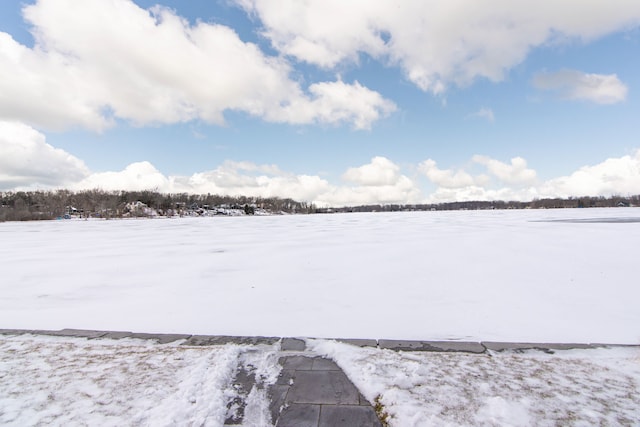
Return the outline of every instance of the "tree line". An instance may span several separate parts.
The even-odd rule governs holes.
[[[71,214],[86,218],[90,217],[110,219],[131,216],[132,212],[127,207],[132,203],[140,202],[160,215],[181,215],[207,208],[224,207],[241,210],[248,214],[255,212],[256,207],[271,213],[308,213],[315,212],[315,206],[309,203],[275,197],[265,197],[225,196],[214,194],[198,195],[185,193],[169,194],[151,190],[139,191],[105,191],[98,189],[75,192],[67,190],[0,192],[0,221],[48,220],[63,217]],[[136,212],[136,216],[142,215]]]
[[[270,213],[304,213],[417,211],[450,210],[572,208],[640,206],[640,195],[630,196],[559,198],[536,199],[527,202],[511,201],[472,201],[431,204],[400,204],[368,205],[334,208],[329,207],[319,208],[311,203],[297,201],[287,198],[267,197],[226,196],[214,194],[201,195],[184,193],[170,194],[150,190],[140,191],[105,191],[96,189],[76,192],[67,190],[0,192],[0,221],[50,220],[72,214],[78,216],[110,219],[131,216],[144,216],[143,211],[128,211],[128,205],[139,202],[161,215],[182,215],[222,207],[240,210],[247,214],[253,214],[257,208]]]
[[[604,197],[600,196],[592,197],[587,196],[578,198],[571,197],[567,198],[553,198],[535,199],[531,201],[469,201],[449,202],[433,204],[400,204],[368,205],[334,208],[329,207],[316,209],[316,213],[351,212],[383,212],[406,211],[429,211],[452,210],[479,210],[502,209],[540,209],[573,208],[614,207],[640,206],[640,195],[626,197],[618,196]]]

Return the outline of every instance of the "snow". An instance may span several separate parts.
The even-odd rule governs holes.
[[[205,347],[186,347],[175,344],[161,345],[141,340],[93,340],[24,335],[0,337],[0,426],[52,425],[58,426],[77,425],[121,426],[128,425],[170,426],[177,425],[221,426],[229,413],[227,404],[238,392],[232,384],[238,366],[249,367],[268,384],[274,384],[280,369],[277,363],[277,345],[269,347],[229,345]],[[266,392],[254,388],[247,400],[244,422],[246,426],[266,426],[271,424]]]
[[[597,222],[590,219],[640,218],[640,209],[632,208],[500,211],[419,212],[246,217],[0,223],[0,260],[3,275],[0,281],[0,328],[55,329],[67,328],[170,333],[438,340],[484,340],[495,341],[640,343],[640,292],[636,271],[640,222]],[[583,222],[547,222],[574,218]]]
[[[319,354],[334,359],[371,403],[378,398],[388,416],[390,426],[541,426],[640,425],[640,348],[621,348],[560,351],[551,355],[536,351],[479,354],[412,352],[399,352],[370,348],[360,348],[333,341],[321,340],[309,340],[308,345]]]
[[[356,347],[330,340],[308,339],[307,344],[309,355],[320,355],[335,360],[370,402],[379,401],[391,427],[432,426],[543,426],[640,425],[640,351],[639,347],[557,351],[554,355],[536,351],[489,353],[485,354],[406,352]],[[115,340],[23,335],[0,335],[0,426],[50,425],[54,426],[83,425],[117,426],[128,425],[155,426],[221,426],[234,409],[226,405],[240,394],[232,382],[238,368],[250,369],[267,385],[275,383],[280,370],[277,360],[280,355],[279,346],[224,345],[199,347],[185,346],[180,342],[160,345],[150,341],[130,339]],[[254,387],[246,400],[244,426],[265,427],[271,425],[266,391]]]

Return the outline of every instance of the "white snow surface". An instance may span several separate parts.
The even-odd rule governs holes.
[[[635,426],[640,425],[640,350],[636,348],[620,348],[559,351],[551,355],[536,351],[478,354],[415,352],[400,352],[370,348],[360,348],[329,340],[309,340],[308,345],[319,354],[334,359],[369,401],[380,403],[391,427],[464,426]]]
[[[281,368],[277,361],[277,345],[265,347],[231,345],[204,347],[186,347],[175,344],[161,345],[141,340],[93,340],[24,335],[0,337],[0,426],[17,426],[47,425],[56,426],[83,425],[106,426],[221,426],[235,408],[226,406],[239,392],[233,385],[236,369],[240,366],[249,369],[267,385],[275,382]],[[272,426],[266,391],[254,387],[247,398],[243,426]]]
[[[492,341],[640,343],[640,289],[637,270],[640,222],[601,223],[544,222],[553,219],[640,218],[640,209],[633,208],[551,210],[418,212],[251,217],[29,222],[0,224],[0,328],[43,329],[67,328],[169,333],[437,340],[487,340]]]

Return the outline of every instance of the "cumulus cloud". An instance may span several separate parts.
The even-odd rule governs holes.
[[[78,126],[100,131],[113,124],[115,119],[124,119],[138,125],[182,122],[197,119],[216,124],[224,123],[224,111],[239,111],[273,122],[301,124],[325,123],[338,125],[347,124],[359,129],[367,129],[377,120],[395,110],[395,104],[356,82],[352,84],[340,81],[313,83],[306,89],[290,77],[292,68],[285,58],[265,55],[255,44],[243,42],[234,30],[226,26],[202,22],[192,25],[169,9],[157,6],[149,10],[142,9],[130,0],[87,0],[80,2],[69,0],[38,0],[35,4],[25,7],[23,13],[37,42],[33,48],[21,45],[6,33],[0,33],[0,117],[21,121],[46,128],[59,129]]]
[[[511,159],[509,164],[481,155],[475,155],[472,160],[477,163],[486,166],[488,172],[496,177],[501,181],[507,184],[520,186],[529,185],[533,185],[536,181],[537,175],[535,170],[527,168],[527,164],[526,160],[520,157],[516,157]]]
[[[436,187],[435,191],[428,195],[427,202],[434,203],[457,201],[488,200],[530,200],[538,195],[535,185],[537,179],[535,170],[528,168],[526,160],[520,157],[512,158],[509,164],[486,156],[477,155],[472,158],[473,163],[484,166],[486,173],[474,175],[462,169],[455,170],[451,169],[440,169],[434,160],[429,159],[421,163],[418,168]]]
[[[117,172],[103,172],[91,174],[81,181],[71,186],[74,189],[93,189],[97,188],[108,191],[118,191],[123,189],[135,191],[144,190],[149,190],[166,191],[170,190],[169,180],[150,163],[146,161],[129,164],[123,171]]]
[[[492,185],[490,180],[477,179],[483,175],[473,176],[463,170],[455,171],[438,169],[434,161],[429,159],[421,164],[419,169],[438,187],[426,198],[430,202],[466,201],[475,200],[510,200],[527,201],[536,198],[572,197],[589,196],[602,196],[640,194],[640,148],[632,154],[617,158],[610,158],[600,163],[582,167],[569,175],[551,179],[541,183],[537,179],[536,171],[528,168],[525,160],[519,157],[513,158],[509,164],[485,156],[475,155],[471,161],[485,166],[488,173],[499,180],[498,185]]]
[[[439,203],[459,201],[529,201],[539,195],[535,188],[516,189],[507,187],[497,188],[489,188],[474,185],[460,188],[446,188],[440,187],[427,196],[427,203]]]
[[[535,182],[536,172],[527,168],[526,161],[520,157],[512,159],[510,165],[485,156],[476,155],[472,158],[472,162],[482,165],[486,168],[486,173],[473,175],[463,169],[440,169],[434,160],[428,159],[419,164],[418,170],[428,178],[437,188],[425,198],[428,203],[437,203],[457,201],[496,200],[530,200],[537,195],[536,189],[530,185]],[[492,182],[492,177],[497,179],[497,184]]]
[[[548,181],[541,185],[539,192],[544,197],[596,196],[602,195],[607,196],[617,194],[623,195],[634,194],[640,194],[640,148],[635,153],[618,158],[610,158],[596,165],[585,166],[567,176],[556,178]]]
[[[399,167],[392,162],[388,158],[378,156],[373,158],[370,163],[359,167],[349,168],[343,175],[343,179],[350,182],[364,186],[377,186],[392,185],[398,182],[401,177],[399,173]]]
[[[386,185],[370,186],[338,186],[334,187],[329,191],[319,195],[314,201],[321,206],[351,206],[375,204],[409,204],[422,202],[423,199],[419,188],[416,183],[406,176],[402,175],[395,183]]]
[[[442,169],[438,168],[436,163],[433,159],[428,159],[419,164],[418,170],[424,174],[428,179],[439,187],[447,189],[465,188],[469,188],[484,184],[488,181],[488,177],[482,175],[475,177],[461,169],[460,170]]]
[[[84,162],[61,149],[55,148],[47,143],[43,134],[26,125],[16,122],[0,121],[0,190],[61,187],[67,186],[86,177],[89,171]]]
[[[600,104],[612,104],[621,102],[625,100],[627,95],[628,89],[626,85],[622,83],[616,75],[589,74],[574,70],[563,70],[552,73],[547,72],[538,74],[533,78],[533,85],[539,89],[557,92],[563,99],[586,101]]]
[[[519,2],[506,2],[502,0],[491,0],[479,2],[474,0],[417,2],[412,0],[398,0],[391,2],[324,0],[234,0],[244,9],[261,20],[263,27],[263,35],[270,40],[273,47],[285,55],[326,68],[332,68],[345,61],[357,63],[361,53],[384,61],[389,65],[401,67],[408,79],[424,91],[442,93],[450,84],[467,85],[478,77],[500,82],[509,69],[523,61],[532,48],[559,40],[576,39],[588,41],[612,32],[636,26],[640,23],[640,3],[628,0],[568,0],[564,1],[542,0],[527,8]]]
[[[400,167],[385,157],[378,156],[371,159],[370,163],[356,167],[348,168],[341,178],[350,185],[335,186],[316,198],[316,202],[321,205],[334,206],[376,204],[393,204],[416,203],[422,200],[421,192],[416,182],[400,173]]]
[[[170,187],[175,191],[194,193],[206,193],[232,195],[241,195],[259,197],[276,197],[291,198],[303,201],[313,201],[318,194],[326,191],[331,187],[327,181],[317,176],[290,174],[282,171],[274,165],[257,165],[250,162],[235,162],[227,161],[213,170],[196,173],[191,176],[170,176]]]
[[[422,173],[441,190],[445,189],[442,194],[455,194],[450,190],[461,190],[459,194],[473,194],[478,195],[481,190],[491,184],[492,177],[498,180],[500,184],[518,188],[533,186],[537,181],[537,174],[535,170],[528,168],[526,160],[520,157],[512,158],[509,164],[487,156],[475,155],[471,161],[486,168],[486,174],[473,175],[462,169],[455,170],[451,169],[440,169],[434,160],[428,159],[418,165],[418,170]],[[468,199],[466,195],[462,199]]]
[[[290,101],[287,105],[281,105],[279,109],[273,109],[264,113],[264,118],[269,121],[297,124],[318,123],[336,124],[343,123],[350,123],[356,129],[369,129],[372,123],[396,110],[396,104],[384,98],[378,93],[363,86],[357,81],[352,84],[347,84],[341,81],[331,82],[315,83],[309,86],[310,98],[301,97]]]
[[[292,174],[282,170],[274,165],[259,165],[249,162],[225,162],[213,170],[195,173],[190,176],[165,176],[148,162],[133,163],[120,172],[93,173],[74,185],[69,185],[72,189],[139,190],[149,189],[166,192],[206,193],[263,197],[281,197],[317,203],[322,206],[338,206],[370,204],[388,204],[437,203],[455,201],[490,200],[510,200],[527,201],[536,198],[555,197],[608,196],[615,194],[640,194],[640,148],[631,155],[608,159],[596,165],[585,166],[569,175],[538,183],[534,170],[528,168],[525,160],[517,157],[506,163],[484,156],[474,156],[472,161],[486,167],[488,174],[474,175],[464,170],[440,169],[434,160],[429,159],[419,164],[418,169],[437,187],[429,194],[424,194],[417,182],[403,174],[399,166],[385,157],[375,157],[367,164],[347,169],[343,175],[344,184],[336,185],[316,175]],[[64,182],[60,177],[54,182]],[[490,175],[498,181],[492,182]]]

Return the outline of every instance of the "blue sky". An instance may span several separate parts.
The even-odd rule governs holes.
[[[640,86],[640,3],[633,1],[541,1],[532,9],[499,1],[371,2],[243,0],[153,1],[105,0],[43,0],[39,1],[3,1],[0,5],[0,190],[64,188],[153,189],[169,192],[217,193],[288,197],[328,205],[372,203],[411,203],[477,199],[515,199],[640,193],[640,108],[635,94]]]

